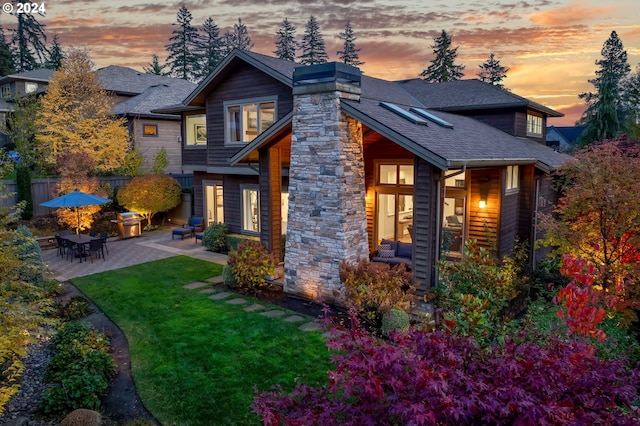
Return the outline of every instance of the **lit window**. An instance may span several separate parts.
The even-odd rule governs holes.
[[[185,124],[185,144],[188,146],[207,146],[206,116],[203,114],[198,114],[196,115],[190,115],[186,117]]]
[[[38,88],[38,84],[36,83],[30,82],[26,82],[25,85],[25,93],[30,94],[28,93],[33,93],[37,92]]]
[[[4,98],[10,98],[11,96],[11,86],[8,84],[4,84],[6,85],[2,85],[1,90],[1,97]]]
[[[242,227],[243,231],[252,232],[260,232],[259,203],[259,192],[257,187],[242,187]]]
[[[158,135],[158,131],[157,124],[144,124],[143,127],[143,137],[157,137]]]
[[[519,166],[507,166],[506,184],[505,189],[508,191],[516,191],[519,187]]]
[[[225,103],[225,109],[226,143],[245,143],[250,142],[274,123],[275,119],[275,100],[267,100],[261,101],[259,100],[254,102],[232,103]]]
[[[384,164],[380,164],[378,168],[378,184],[387,185],[413,185],[414,181],[414,165]]]
[[[542,117],[530,114],[527,114],[527,135],[533,135],[542,136],[542,124],[543,122]]]
[[[281,207],[282,235],[286,235],[287,228],[288,222],[288,204],[289,196],[288,192],[282,192],[281,195]]]

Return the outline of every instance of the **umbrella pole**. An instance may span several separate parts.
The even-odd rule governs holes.
[[[76,234],[79,235],[80,219],[80,211],[78,207],[76,207],[77,217],[77,223]]]

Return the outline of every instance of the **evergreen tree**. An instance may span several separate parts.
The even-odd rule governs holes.
[[[234,26],[232,34],[232,49],[235,48],[241,50],[251,51],[254,46],[250,36],[249,37],[247,26],[242,22],[241,18],[238,18],[238,22]]]
[[[624,131],[630,135],[632,139],[640,139],[640,64],[632,74],[620,81],[620,97],[624,113],[626,120],[623,124]]]
[[[11,43],[15,53],[14,58],[16,71],[19,72],[31,70],[38,68],[45,63],[48,53],[46,46],[46,35],[44,29],[45,25],[39,23],[34,14],[28,13],[15,14],[18,20],[16,27],[12,31],[13,34]]]
[[[578,96],[586,102],[586,108],[580,120],[581,123],[587,124],[588,128],[599,129],[598,131],[584,132],[582,141],[583,145],[599,139],[591,139],[607,133],[603,129],[610,129],[619,128],[620,124],[626,122],[624,105],[620,96],[620,83],[630,71],[627,54],[616,32],[612,31],[610,36],[605,42],[601,51],[602,58],[595,61],[598,68],[595,73],[597,77],[588,81],[594,86],[595,92],[583,92]],[[616,117],[615,121],[605,125],[600,121],[607,118],[611,118],[610,103],[612,102]],[[589,124],[593,120],[599,121],[599,123]],[[598,110],[603,107],[605,111]],[[606,96],[606,99],[599,99]]]
[[[617,78],[614,73],[609,74],[605,73],[599,77],[599,90],[597,98],[593,105],[590,116],[586,124],[586,128],[580,136],[577,144],[583,147],[595,141],[602,141],[615,138],[620,130],[620,125],[616,108],[616,100],[618,97]]]
[[[483,64],[479,65],[481,71],[477,74],[483,82],[489,83],[498,87],[503,88],[502,80],[506,78],[506,74],[510,69],[501,65],[499,60],[495,59],[494,53],[491,53],[488,59]]]
[[[430,65],[420,75],[425,80],[431,82],[443,82],[460,80],[463,76],[463,71],[465,67],[460,65],[456,65],[455,62],[458,47],[451,48],[452,39],[443,29],[441,35],[434,38],[435,44],[431,46],[435,57]]]
[[[182,5],[177,14],[177,23],[175,24],[178,28],[173,31],[172,35],[169,39],[170,43],[165,47],[169,53],[166,62],[173,76],[187,80],[195,80],[200,75],[197,71],[199,60],[197,53],[198,49],[198,36],[197,29],[191,25],[192,15],[185,5]]]
[[[321,34],[319,25],[315,17],[311,15],[305,27],[305,33],[303,37],[301,45],[302,53],[299,58],[301,64],[310,65],[324,63],[328,62],[328,56],[325,49],[325,45],[322,34]]]
[[[356,37],[352,28],[350,21],[347,21],[346,26],[344,32],[338,34],[338,38],[344,41],[343,47],[343,51],[338,51],[337,54],[341,61],[346,64],[356,67],[363,65],[364,63],[359,60],[359,53],[360,49],[356,49],[355,44]]]
[[[49,50],[49,54],[48,58],[45,63],[45,68],[53,70],[58,70],[61,66],[64,59],[64,52],[58,41],[58,34],[54,35],[51,47]]]
[[[157,54],[152,54],[152,62],[148,66],[143,68],[146,74],[151,74],[155,75],[166,76],[170,75],[170,72],[164,70],[168,65],[159,63],[159,58]]]
[[[0,76],[3,76],[15,73],[14,62],[13,55],[10,47],[6,40],[3,28],[0,26]]]
[[[295,38],[296,27],[289,22],[286,17],[283,21],[281,26],[276,33],[277,38],[276,41],[276,51],[273,52],[278,58],[294,62],[296,58],[296,51],[298,47],[298,43]]]
[[[201,62],[199,76],[203,78],[207,77],[220,62],[221,62],[225,55],[225,47],[223,44],[223,39],[220,35],[219,27],[217,25],[211,17],[208,17],[204,22],[201,28],[201,33],[199,37],[199,45]]]
[[[228,55],[235,47],[235,39],[234,34],[230,31],[226,31],[222,37],[222,50],[224,54],[224,56]]]

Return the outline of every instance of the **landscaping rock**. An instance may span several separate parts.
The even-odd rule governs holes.
[[[100,426],[103,424],[101,414],[95,411],[87,409],[76,409],[70,413],[61,421],[60,426]]]

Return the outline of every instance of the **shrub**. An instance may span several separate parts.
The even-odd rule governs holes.
[[[16,239],[15,243],[18,247],[18,256],[22,263],[22,265],[19,270],[19,279],[25,281],[32,283],[39,283],[43,281],[44,277],[44,271],[45,267],[42,258],[42,254],[40,246],[36,239],[31,232],[26,226],[21,225],[17,227],[15,235]]]
[[[415,292],[417,285],[412,282],[413,276],[404,266],[390,267],[386,264],[370,262],[364,258],[354,264],[350,264],[344,261],[340,263],[339,270],[340,278],[345,287],[345,295],[347,303],[353,306],[362,320],[369,326],[380,330],[382,315],[393,308],[409,312],[411,302],[417,299]]]
[[[222,252],[226,249],[228,230],[228,226],[224,223],[214,223],[206,228],[203,234],[202,242],[205,247],[210,250],[214,252]]]
[[[229,251],[233,250],[237,250],[240,244],[245,241],[260,241],[259,237],[254,236],[250,236],[238,234],[227,234],[227,250]]]
[[[237,284],[236,278],[230,265],[224,265],[222,271],[223,283],[228,286],[231,287],[235,287]]]
[[[65,324],[52,340],[51,349],[54,354],[47,367],[45,374],[45,379],[49,384],[39,406],[40,413],[47,415],[55,415],[68,412],[78,408],[98,409],[100,405],[99,395],[108,387],[108,381],[115,371],[115,364],[108,353],[109,343],[106,337],[94,329],[89,323],[74,321]]]
[[[230,267],[236,279],[238,288],[246,290],[256,289],[267,285],[265,276],[273,276],[275,273],[275,267],[277,263],[277,259],[267,251],[266,247],[257,241],[245,241],[240,244],[237,250],[231,250],[229,254],[227,263]]]
[[[398,331],[400,332],[405,331],[409,328],[410,322],[409,315],[405,311],[393,308],[387,312],[383,314],[382,319],[382,326],[381,330],[384,335],[388,336],[390,331]]]
[[[74,296],[65,304],[60,305],[57,311],[57,316],[62,318],[66,321],[71,321],[78,320],[83,318],[93,311],[87,299],[81,296]]]
[[[23,209],[21,212],[21,218],[25,220],[30,220],[33,215],[33,203],[31,189],[31,173],[28,167],[24,166],[16,167],[17,198],[19,202],[24,201]]]
[[[507,339],[505,344],[485,350],[471,338],[440,332],[428,333],[412,328],[406,335],[393,335],[390,342],[378,339],[357,329],[344,333],[336,333],[327,346],[336,351],[332,357],[336,368],[328,373],[329,383],[318,387],[298,383],[290,395],[278,387],[271,391],[256,394],[252,407],[265,425],[329,425],[352,424],[402,425],[410,424],[436,425],[466,425],[489,424],[494,425],[639,424],[640,414],[637,408],[639,370],[627,369],[622,361],[597,359],[590,345],[577,340],[561,341],[554,337],[544,346],[521,339]]]

